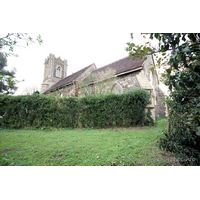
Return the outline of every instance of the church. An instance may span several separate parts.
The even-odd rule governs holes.
[[[45,60],[44,67],[44,77],[43,82],[41,86],[41,93],[45,95],[49,95],[54,93],[64,97],[83,97],[86,95],[98,93],[108,93],[110,92],[118,94],[130,89],[138,88],[142,88],[148,91],[151,96],[150,104],[147,105],[147,109],[150,109],[152,117],[155,121],[155,117],[162,117],[166,116],[166,108],[162,101],[162,98],[164,94],[161,90],[159,86],[159,81],[158,76],[156,72],[151,70],[152,66],[155,66],[153,56],[149,55],[146,60],[142,60],[138,58],[133,59],[128,56],[100,68],[97,68],[94,63],[68,76],[67,75],[67,60],[63,60],[59,57],[56,58],[54,54],[50,54]]]

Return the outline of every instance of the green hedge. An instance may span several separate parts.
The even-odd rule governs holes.
[[[38,94],[22,96],[16,96],[0,95],[0,124],[1,126],[17,128],[24,127],[40,127],[44,126],[65,127],[98,127],[98,128],[114,126],[126,126],[143,125],[145,120],[145,108],[149,99],[148,93],[145,90],[137,89],[126,92],[122,94],[92,95],[81,98],[71,97],[68,98],[62,97],[39,95]]]

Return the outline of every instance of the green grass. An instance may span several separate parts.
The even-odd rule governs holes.
[[[161,155],[162,152],[157,148],[156,143],[158,137],[162,135],[162,130],[165,129],[167,121],[165,118],[157,119],[157,125],[154,127],[136,128],[122,129],[118,128],[110,129],[76,129],[68,130],[70,129],[38,130],[31,130],[21,129],[17,130],[11,129],[0,129],[0,165],[29,166],[107,166],[111,165],[122,166],[139,166],[146,165],[150,166],[163,165],[171,165],[173,164],[165,159],[167,154],[164,156]]]

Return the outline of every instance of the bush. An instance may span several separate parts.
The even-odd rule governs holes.
[[[50,96],[40,95],[36,93],[32,95],[16,96],[0,95],[0,117],[1,115],[0,124],[2,126],[15,128],[28,127],[47,127],[51,126],[58,127],[98,127],[125,126],[143,125],[145,121],[145,108],[149,99],[148,93],[144,90],[140,89],[136,89],[122,94],[91,95],[81,98],[71,97],[67,98],[63,97]]]
[[[169,115],[171,123],[171,127],[169,132],[165,131],[163,137],[159,141],[159,147],[167,151],[172,152],[178,157],[180,163],[184,165],[191,165],[193,166],[200,165],[200,136],[198,132],[198,127],[200,127],[200,97],[188,90],[180,89],[171,93],[171,98],[168,102],[169,109]]]

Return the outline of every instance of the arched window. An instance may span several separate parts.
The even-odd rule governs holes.
[[[59,66],[56,71],[56,77],[60,77],[61,75],[61,68]]]
[[[117,94],[118,94],[122,93],[122,89],[121,85],[120,85],[118,83],[114,84],[114,86],[112,88],[111,92]]]

